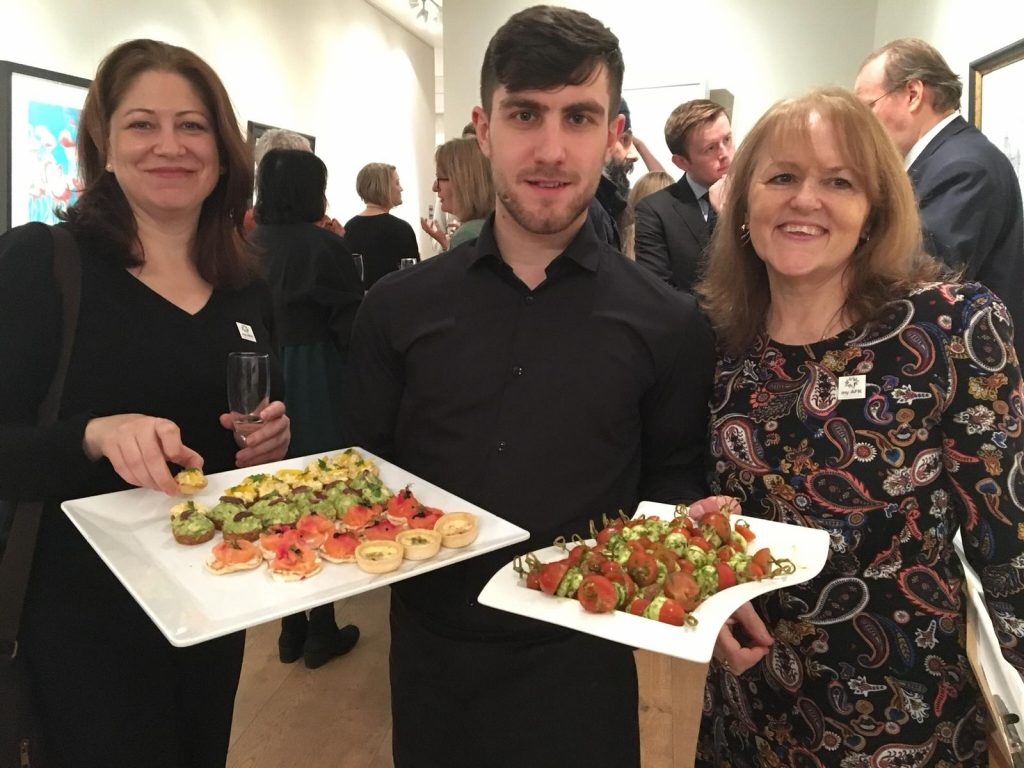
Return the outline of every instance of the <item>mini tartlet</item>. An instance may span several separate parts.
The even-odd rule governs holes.
[[[442,535],[438,531],[429,529],[416,529],[399,532],[395,540],[403,546],[405,559],[413,561],[425,560],[435,556],[441,547]]]
[[[450,548],[459,548],[467,546],[475,541],[479,532],[477,517],[471,512],[453,512],[442,515],[435,524],[434,530],[440,533],[442,538],[442,546]]]
[[[403,558],[403,546],[395,541],[387,540],[365,541],[356,548],[355,555],[357,565],[364,571],[368,573],[379,574],[394,571],[401,565]]]

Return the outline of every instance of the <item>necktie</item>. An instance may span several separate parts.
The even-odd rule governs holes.
[[[706,204],[708,213],[706,223],[709,237],[713,232],[717,222],[717,214],[709,199],[709,193],[706,192],[702,197]]]

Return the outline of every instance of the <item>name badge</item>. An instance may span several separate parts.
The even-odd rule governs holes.
[[[857,399],[863,399],[866,395],[866,375],[841,376],[838,381],[838,393],[837,395],[839,400]]]
[[[252,327],[246,324],[237,321],[236,323],[241,339],[252,342],[256,342],[256,338],[253,331]]]

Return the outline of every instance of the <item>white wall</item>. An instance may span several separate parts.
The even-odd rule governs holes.
[[[189,48],[207,60],[224,80],[244,131],[247,120],[289,128],[317,136],[316,150],[329,168],[328,196],[333,216],[343,221],[364,208],[354,191],[355,174],[366,162],[379,161],[397,165],[405,189],[404,204],[393,212],[408,221],[421,236],[421,250],[430,254],[428,239],[420,230],[417,219],[433,198],[434,100],[433,49],[362,0],[294,0],[258,4],[241,0],[94,0],[90,3],[70,3],[65,0],[0,0],[0,58],[90,79],[101,57],[119,42],[136,37],[152,37]]]
[[[875,45],[876,0],[635,0],[629,4],[616,0],[562,0],[563,4],[583,10],[607,23],[620,39],[626,65],[624,87],[631,88],[700,81],[710,88],[728,88],[735,96],[733,123],[738,139],[774,101],[816,85],[829,83],[851,86],[859,63]],[[445,129],[448,136],[456,135],[479,100],[479,72],[487,42],[495,30],[514,12],[535,3],[531,0],[445,0]],[[642,136],[649,145],[663,144],[663,136]],[[655,119],[662,126],[667,114]]]
[[[941,52],[952,69],[961,76],[964,86],[962,107],[965,118],[968,114],[968,78],[970,62],[1024,38],[1024,4],[1018,0],[901,0],[897,2],[883,2],[879,2],[875,34],[875,48],[897,37],[912,36],[925,39]]]

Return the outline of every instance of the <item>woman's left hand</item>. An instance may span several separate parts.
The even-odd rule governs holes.
[[[727,621],[720,631],[714,648],[713,657],[725,670],[735,675],[739,675],[756,665],[767,655],[774,640],[763,621],[756,613],[751,603],[747,602],[739,608]]]
[[[236,453],[236,467],[246,467],[280,460],[285,457],[290,441],[290,421],[285,412],[285,404],[280,401],[273,401],[258,414],[263,419],[264,425],[246,436],[244,447]],[[229,430],[234,430],[231,413],[225,413],[220,416],[220,425]]]

